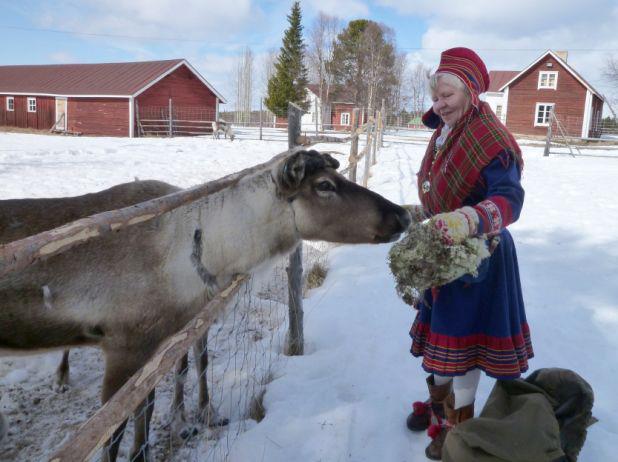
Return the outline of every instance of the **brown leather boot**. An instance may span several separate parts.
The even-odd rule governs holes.
[[[432,460],[442,460],[442,448],[447,435],[451,428],[462,422],[471,418],[474,416],[474,403],[457,409],[454,408],[455,398],[451,392],[443,402],[446,421],[439,425],[431,425],[428,430],[428,434],[432,439],[425,452],[427,457]]]
[[[433,375],[429,375],[426,380],[430,397],[424,402],[416,401],[413,405],[413,412],[407,417],[406,424],[411,431],[424,431],[433,423],[441,422],[444,418],[444,408],[442,403],[447,396],[451,393],[452,385],[452,381],[440,386],[435,385]]]

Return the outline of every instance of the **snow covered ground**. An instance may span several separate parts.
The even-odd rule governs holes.
[[[408,331],[415,313],[396,296],[386,260],[389,245],[337,246],[330,251],[328,276],[323,286],[310,292],[305,302],[306,356],[286,358],[276,362],[264,398],[266,416],[258,425],[245,420],[242,433],[237,421],[217,435],[218,439],[231,441],[225,452],[229,461],[424,461],[425,434],[412,434],[404,426],[413,401],[426,397],[421,361],[410,356]],[[531,362],[531,370],[543,367],[571,368],[588,380],[595,392],[594,414],[600,421],[590,428],[580,462],[617,461],[614,448],[618,435],[618,400],[613,393],[618,370],[618,199],[618,148],[582,150],[590,156],[573,158],[567,155],[542,156],[543,146],[524,144],[526,201],[520,220],[510,227],[518,249],[524,294],[536,357]],[[285,149],[285,142],[211,140],[206,138],[148,139],[78,138],[0,133],[0,199],[74,195],[98,190],[139,177],[159,179],[185,187],[219,177],[266,160]],[[16,446],[54,447],[65,432],[97,407],[101,370],[98,352],[86,349],[74,352],[72,388],[63,395],[56,395],[48,389],[59,355],[0,359],[0,405],[13,425],[9,452],[0,448],[0,460],[18,460]],[[394,133],[380,152],[368,185],[398,204],[416,202],[415,177],[425,147],[423,132],[413,143],[400,143]],[[483,376],[477,400],[480,410],[493,384],[493,380]],[[346,164],[348,145],[321,145],[317,148],[342,151],[338,159]],[[212,442],[202,439],[192,455],[198,461]],[[44,459],[45,452],[31,452],[31,460]],[[35,435],[26,431],[34,424],[43,429]],[[273,356],[281,346],[273,343]]]

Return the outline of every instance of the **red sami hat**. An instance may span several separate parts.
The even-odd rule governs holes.
[[[464,83],[470,92],[472,99],[472,104],[478,107],[479,99],[479,94],[484,93],[489,87],[490,79],[485,65],[481,58],[471,49],[463,47],[457,47],[446,50],[442,52],[439,66],[435,73],[448,73],[456,76]],[[422,118],[424,124],[430,128],[437,128],[441,122],[439,116],[430,109]]]

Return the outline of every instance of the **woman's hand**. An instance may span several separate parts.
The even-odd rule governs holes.
[[[468,237],[476,235],[478,231],[479,218],[476,211],[471,207],[464,207],[451,212],[441,213],[434,216],[430,219],[430,225],[439,231],[442,242],[448,245],[460,244]]]

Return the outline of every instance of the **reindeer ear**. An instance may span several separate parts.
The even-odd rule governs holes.
[[[305,175],[306,158],[305,157],[306,151],[299,151],[286,159],[282,168],[281,178],[283,185],[286,189],[295,189],[299,187]]]
[[[336,170],[339,166],[339,162],[328,154],[322,154],[315,150],[308,150],[310,151],[300,150],[285,160],[282,170],[281,178],[283,186],[287,189],[295,190],[299,187],[305,177],[311,175],[320,170],[328,167]]]
[[[332,168],[336,170],[340,165],[339,161],[338,161],[330,155],[325,153],[326,154],[322,154],[322,158],[323,158],[326,164],[326,166]]]

